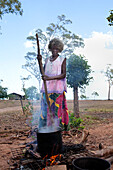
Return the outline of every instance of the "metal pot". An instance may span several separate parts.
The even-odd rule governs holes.
[[[80,158],[74,159],[72,163],[73,167],[73,170],[110,170],[110,163],[107,161],[103,159],[94,157],[82,157]]]
[[[52,155],[56,155],[60,153],[61,153],[62,149],[62,141],[61,128],[40,128],[42,129],[38,129],[37,134],[38,150],[36,150],[40,153],[41,157],[45,157],[46,156],[51,157]]]

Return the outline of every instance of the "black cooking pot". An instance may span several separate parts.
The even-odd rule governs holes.
[[[49,158],[50,157],[53,155],[56,155],[60,153],[61,153],[62,149],[62,139],[61,130],[60,126],[59,128],[54,128],[50,127],[52,128],[42,128],[38,129],[37,134],[37,140],[38,144],[37,151],[40,153],[41,157],[45,157],[47,154]]]
[[[73,166],[73,170],[110,170],[110,163],[104,159],[93,157],[80,157],[82,158],[78,158],[74,160],[73,160],[72,164]]]

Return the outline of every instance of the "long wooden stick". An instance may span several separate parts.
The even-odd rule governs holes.
[[[51,118],[52,124],[53,122],[53,115],[52,115],[49,101],[47,89],[46,82],[47,81],[43,80],[44,84],[45,92],[46,99],[48,106]],[[37,57],[40,70],[41,74],[44,75],[45,74],[42,63],[42,60],[38,59],[38,57]],[[38,34],[36,34],[37,44],[37,50],[39,56],[40,54],[40,49],[39,45]]]

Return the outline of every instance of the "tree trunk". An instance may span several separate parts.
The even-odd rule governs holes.
[[[110,100],[110,91],[111,85],[110,84],[110,80],[107,82],[109,83],[108,96],[108,100]]]
[[[20,98],[21,105],[24,116],[25,114],[25,113],[23,105],[22,99]]]
[[[79,108],[78,95],[78,87],[74,87],[73,89],[74,99],[74,114],[77,119],[79,116]]]

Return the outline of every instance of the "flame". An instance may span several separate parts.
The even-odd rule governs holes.
[[[50,159],[50,163],[51,161],[50,166],[59,164],[56,162],[56,158],[60,155],[54,155],[56,156],[51,156]]]
[[[58,154],[58,155],[51,156],[50,159],[47,159],[46,163],[46,167],[47,166],[57,165],[59,162],[57,161],[60,161],[62,156],[60,155],[62,154]],[[44,160],[49,156],[47,155],[42,159]],[[44,170],[45,170],[45,168],[41,169]]]
[[[47,154],[43,159],[43,160],[47,158],[48,156]]]

